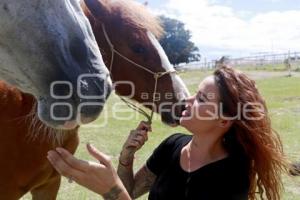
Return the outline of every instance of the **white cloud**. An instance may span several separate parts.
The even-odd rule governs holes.
[[[206,47],[218,49],[228,50],[229,54],[232,52],[243,51],[247,52],[272,51],[272,46],[275,51],[300,50],[300,11],[269,12],[254,15],[249,13],[248,11],[236,11],[229,7],[215,4],[214,1],[204,0],[168,0],[168,3],[160,10],[158,12],[185,22],[187,28],[191,30],[193,35],[193,40],[200,48],[205,46]],[[210,54],[210,52],[201,52],[205,54]]]

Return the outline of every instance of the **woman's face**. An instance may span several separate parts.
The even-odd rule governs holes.
[[[187,101],[186,110],[182,112],[182,116],[180,119],[180,124],[188,130],[193,133],[208,133],[214,130],[218,125],[220,121],[218,116],[219,102],[219,93],[213,76],[209,76],[202,81],[199,86],[196,94],[188,98]]]

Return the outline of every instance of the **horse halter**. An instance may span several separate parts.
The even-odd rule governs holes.
[[[141,69],[153,75],[155,81],[152,99],[152,106],[153,104],[152,110],[150,115],[145,111],[144,110],[133,103],[130,102],[124,98],[120,96],[121,100],[127,104],[127,106],[138,112],[143,115],[147,118],[149,124],[153,123],[152,122],[154,111],[155,103],[156,101],[155,96],[157,92],[158,79],[166,75],[174,73],[177,73],[177,71],[173,69],[163,72],[154,72],[139,64],[135,62],[128,58],[118,51],[115,48],[110,39],[108,35],[104,24],[102,22],[102,29],[106,40],[110,48],[111,52],[111,60],[109,68],[111,74],[112,71],[115,55],[116,54],[128,62]],[[111,76],[113,80],[112,73],[111,75]]]

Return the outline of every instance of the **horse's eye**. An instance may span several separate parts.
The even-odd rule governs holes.
[[[146,52],[146,48],[143,46],[139,44],[136,44],[132,46],[131,49],[132,49],[134,53],[140,54],[144,54]]]

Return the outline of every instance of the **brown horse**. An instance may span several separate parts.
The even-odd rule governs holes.
[[[46,156],[48,151],[58,146],[61,146],[74,153],[78,145],[79,140],[78,135],[78,127],[70,131],[58,131],[45,127],[39,120],[35,118],[36,102],[35,98],[31,95],[25,94],[1,81],[0,83],[0,159],[0,199],[11,200],[19,199],[26,193],[30,191],[34,199],[55,199],[59,188],[61,178],[55,171],[47,161]],[[107,64],[113,62],[111,74],[115,81],[124,80],[133,82],[135,86],[135,91],[133,98],[141,103],[152,102],[152,98],[155,83],[153,75],[149,72],[165,72],[170,71],[170,65],[164,53],[156,40],[150,32],[157,34],[161,29],[155,18],[140,6],[130,1],[99,2],[95,0],[86,1],[85,11],[91,10],[94,16],[88,15],[93,27],[99,45],[103,46],[102,53]],[[165,96],[156,101],[157,106],[169,102],[174,103],[187,96],[187,91],[177,75],[171,73],[167,73],[158,80],[156,91],[160,94],[169,94],[169,98]],[[110,55],[112,48],[107,44],[101,24],[105,25],[107,35],[114,46],[123,57],[116,55],[114,61]],[[166,114],[162,114],[163,121],[172,125],[176,122],[173,116],[170,117],[170,111],[167,109]],[[123,95],[128,95],[130,92],[128,86],[121,85],[115,88],[117,93]],[[130,61],[145,67],[144,69],[138,67]],[[149,98],[141,98],[142,95],[149,94]],[[180,107],[175,109],[180,113]]]
[[[144,5],[140,5],[130,0],[87,0],[81,1],[83,9],[91,24],[97,41],[101,51],[104,61],[113,73],[117,71],[116,75],[112,76],[113,81],[127,80],[131,80],[135,86],[140,86],[135,88],[135,92],[132,98],[139,102],[143,102],[146,107],[152,108],[153,96],[148,94],[152,94],[155,86],[155,78],[152,76],[156,76],[150,72],[170,72],[175,69],[170,63],[164,51],[155,37],[159,37],[163,31],[158,21],[147,10]],[[177,74],[173,73],[168,73],[158,79],[157,86],[158,91],[155,95],[156,104],[154,110],[161,113],[162,121],[170,125],[177,125],[176,116],[180,115],[182,110],[180,106],[176,107],[172,110],[173,104],[185,98],[188,94],[187,89]],[[129,95],[130,91],[126,85],[121,85],[117,90],[118,95]],[[140,64],[149,71],[138,66]],[[112,51],[116,54],[112,57]],[[122,56],[118,52],[123,52]],[[130,61],[126,60],[130,57]]]

